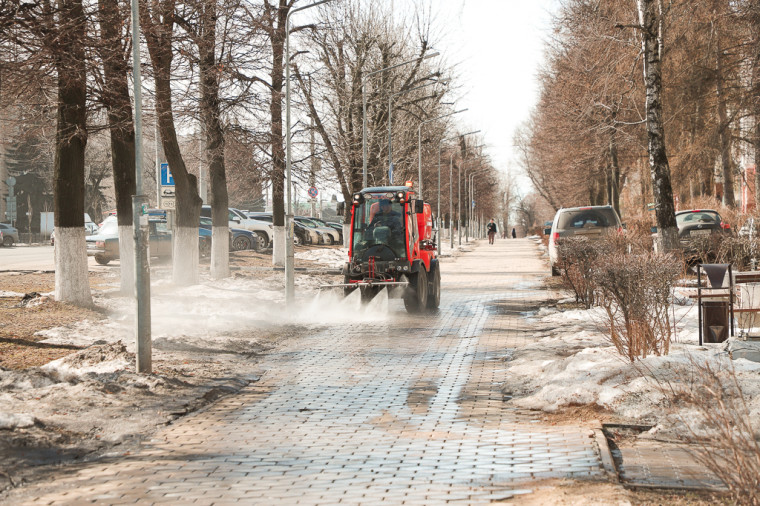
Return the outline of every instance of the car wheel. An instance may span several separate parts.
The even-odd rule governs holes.
[[[303,242],[301,238],[298,234],[294,234],[293,241],[295,246],[300,246],[304,243]]]
[[[262,251],[266,250],[269,244],[269,239],[264,233],[260,232],[254,232],[255,238],[254,250],[258,251]]]
[[[332,245],[333,243],[333,239],[331,235],[330,234],[326,234],[325,236],[324,234],[324,243],[327,245]]]
[[[14,239],[11,237],[9,236],[4,238],[3,244],[5,247],[9,247],[13,246],[14,242]]]
[[[234,251],[238,251],[242,250],[251,249],[253,245],[251,240],[247,236],[241,235],[234,238],[232,245]]]
[[[420,265],[419,270],[412,278],[403,300],[406,310],[410,313],[418,313],[423,311],[427,308],[428,292],[428,286],[427,273],[425,270],[424,265]]]
[[[435,310],[440,306],[441,285],[440,265],[436,262],[431,262],[430,278],[429,283],[429,291],[427,301],[427,308],[430,310]]]
[[[95,255],[94,258],[97,263],[101,265],[106,265],[110,262],[110,258],[107,257],[102,255]]]

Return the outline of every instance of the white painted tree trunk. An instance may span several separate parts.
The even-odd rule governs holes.
[[[177,227],[175,231],[173,245],[173,282],[177,285],[192,285],[198,283],[199,253],[199,235],[197,227]]]
[[[135,287],[135,266],[134,247],[133,226],[118,226],[119,246],[120,270],[120,289],[123,294],[133,294]]]
[[[277,267],[285,267],[286,257],[286,231],[284,226],[274,226],[273,239],[273,265]]]
[[[230,273],[229,264],[229,227],[212,227],[212,240],[211,263],[210,274],[212,279],[220,279],[229,277]]]
[[[343,246],[347,248],[349,247],[349,243],[351,238],[350,235],[350,231],[351,225],[349,224],[345,224],[345,223],[342,225],[343,229]]]
[[[56,301],[82,306],[92,305],[92,300],[88,276],[88,260],[86,248],[85,231],[84,227],[56,227],[55,234],[55,297]]]

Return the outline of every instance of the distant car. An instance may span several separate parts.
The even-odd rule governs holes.
[[[230,228],[230,250],[235,251],[250,249],[255,249],[259,246],[258,236],[254,233],[244,229]],[[207,230],[212,230],[212,218],[200,217],[200,228]]]
[[[309,218],[295,215],[294,220],[309,228],[313,228],[322,235],[320,243],[330,245],[339,242],[340,236],[336,230],[331,227],[322,225]]]
[[[725,235],[730,234],[731,228],[729,224],[724,222],[718,212],[714,210],[707,210],[696,209],[677,212],[675,216],[678,229],[678,236],[682,244],[686,245],[690,239],[715,235]]]
[[[232,228],[240,228],[248,230],[254,233],[258,236],[259,245],[257,250],[265,250],[271,244],[273,232],[271,224],[250,218],[245,214],[238,210],[233,208],[228,208],[228,214],[229,226]],[[201,216],[211,218],[211,206],[205,204],[201,209]]]
[[[315,230],[311,230],[303,225],[294,220],[294,245],[302,245],[315,243],[319,243],[321,235]],[[250,212],[246,214],[252,219],[263,221],[270,223],[274,222],[271,213]]]
[[[587,206],[585,207],[563,208],[557,211],[553,220],[549,240],[549,255],[552,275],[556,276],[560,274],[558,266],[559,259],[558,254],[558,244],[562,238],[577,237],[584,237],[590,240],[599,240],[611,232],[623,232],[623,226],[614,208],[610,206]]]
[[[9,224],[0,223],[0,245],[7,247],[11,247],[15,243],[21,242],[19,240],[18,230],[14,227]]]
[[[722,238],[731,235],[732,231],[729,224],[725,223],[717,211],[708,209],[681,210],[675,214],[680,246],[686,259],[690,263],[701,261],[709,261],[711,256],[715,253],[714,248]],[[651,231],[656,235],[656,227]],[[654,241],[655,249],[658,241]]]
[[[334,224],[323,220],[318,218],[310,217],[308,218],[314,222],[323,227],[331,228],[338,232],[338,242],[342,244],[343,240],[343,230],[341,224]]]
[[[117,221],[106,219],[100,228],[98,234],[86,237],[87,255],[95,258],[96,262],[102,265],[107,265],[111,261],[119,258],[119,242]],[[159,219],[149,219],[149,252],[151,257],[160,258],[170,258],[172,254],[172,233],[168,228],[165,220]],[[202,256],[209,256],[211,249],[211,231],[199,228],[199,251]]]

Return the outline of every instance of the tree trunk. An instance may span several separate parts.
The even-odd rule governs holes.
[[[86,251],[84,223],[85,167],[85,149],[87,141],[86,108],[86,70],[84,44],[85,38],[85,17],[81,0],[59,0],[59,15],[58,52],[54,58],[58,77],[58,101],[55,164],[54,204],[56,237],[55,252],[55,298],[59,301],[79,305],[92,305],[88,276],[88,261]]]
[[[724,205],[735,208],[734,180],[733,165],[731,158],[731,147],[730,128],[726,106],[726,100],[723,82],[723,55],[720,43],[720,35],[716,32],[716,88],[718,123],[718,133],[720,141],[721,151],[721,166],[724,183],[723,201]]]
[[[122,35],[119,29],[126,21],[121,14],[117,0],[99,0],[99,19],[102,46],[101,53],[104,71],[103,101],[108,113],[113,173],[119,235],[121,287],[122,293],[131,293],[134,289],[134,279],[135,273],[132,216],[132,196],[136,192],[135,169],[135,136],[127,75],[129,68],[122,46]]]
[[[279,0],[280,7],[277,13],[277,25],[272,27],[272,34],[271,38],[273,59],[270,77],[271,83],[270,116],[271,128],[270,133],[272,149],[272,188],[274,237],[273,246],[273,265],[284,268],[286,258],[285,203],[285,155],[283,131],[283,110],[284,56],[284,47],[286,23],[286,18],[289,11],[289,6],[285,0]]]
[[[164,0],[150,5],[162,11],[153,15],[163,21],[153,21],[146,1],[141,2],[140,16],[154,72],[155,89],[159,128],[163,149],[175,183],[176,207],[176,225],[173,241],[173,283],[181,285],[196,284],[198,279],[199,244],[198,233],[200,213],[202,201],[198,193],[198,184],[196,176],[188,172],[180,150],[173,118],[171,88],[172,45],[174,0]]]
[[[655,207],[655,211],[662,251],[676,250],[679,246],[669,165],[666,150],[662,112],[662,79],[661,62],[663,39],[663,11],[661,0],[637,0],[639,19],[642,31],[642,48],[644,56],[644,76],[646,91],[646,123],[648,143],[649,163]]]
[[[610,163],[610,203],[620,217],[621,214],[620,205],[620,169],[618,157],[617,130],[614,124],[616,120],[613,114],[613,124],[610,131],[609,151]]]
[[[224,136],[220,118],[219,82],[216,61],[216,3],[212,0],[206,0],[203,4],[203,12],[201,22],[202,33],[198,40],[201,80],[201,115],[206,134],[205,147],[207,155],[211,189],[212,225],[211,278],[218,279],[229,277],[229,238],[228,197],[224,153]]]

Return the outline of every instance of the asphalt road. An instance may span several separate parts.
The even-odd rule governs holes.
[[[0,271],[25,270],[54,270],[55,266],[54,257],[54,248],[48,244],[41,246],[16,246],[8,248],[4,247],[0,247]],[[90,270],[97,270],[102,269],[91,256],[88,261]],[[118,265],[117,261],[108,265]]]

